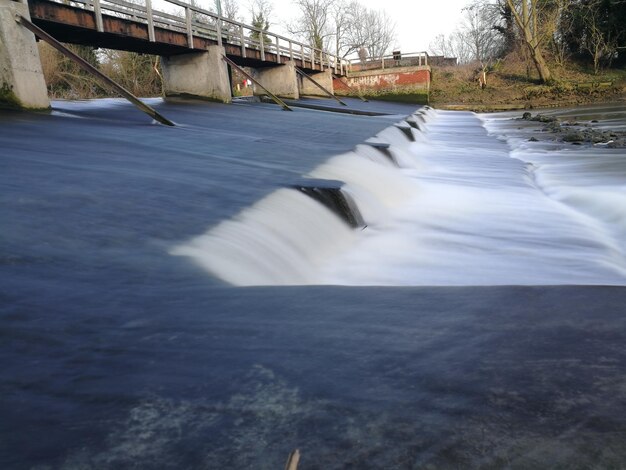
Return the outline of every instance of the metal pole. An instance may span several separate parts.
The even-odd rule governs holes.
[[[161,123],[170,126],[174,126],[174,123],[163,116],[151,107],[141,101],[127,90],[105,75],[82,58],[74,53],[43,30],[19,14],[16,19],[21,24],[28,29],[39,38],[45,41],[60,52],[75,62],[84,70],[100,79],[106,86],[119,93],[142,111]]]

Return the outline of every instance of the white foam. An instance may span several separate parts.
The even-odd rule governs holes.
[[[200,266],[221,279],[234,285],[243,286],[247,285],[308,284],[320,282],[316,275],[320,266],[331,257],[347,248],[355,236],[355,232],[344,222],[326,208],[309,197],[291,189],[279,189],[230,220],[224,221],[204,234],[172,249],[170,254],[189,257]]]
[[[478,118],[474,113],[425,110],[415,115],[422,130],[412,130],[418,142],[412,142],[394,125],[375,136],[374,141],[388,143],[393,162],[379,150],[363,145],[350,152],[332,158],[307,175],[316,178],[344,181],[343,190],[354,199],[368,226],[364,231],[353,230],[321,204],[293,190],[279,190],[240,214],[173,250],[173,254],[189,256],[202,267],[222,279],[236,285],[271,284],[416,285],[591,284],[626,285],[626,153],[617,151],[567,148],[559,143],[528,143],[531,127],[518,128],[520,123],[500,114]]]

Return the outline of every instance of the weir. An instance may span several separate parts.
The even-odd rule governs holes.
[[[598,169],[593,171],[585,159],[581,164],[586,170],[572,174],[570,157],[557,151],[547,156],[540,146],[537,153],[511,151],[509,145],[526,147],[528,139],[503,141],[501,133],[517,129],[515,121],[502,128],[499,118],[481,120],[472,113],[446,112],[423,108],[399,123],[395,123],[347,153],[335,156],[309,173],[305,179],[292,185],[297,191],[280,189],[232,219],[173,249],[172,254],[188,256],[217,277],[235,285],[268,284],[423,285],[590,284],[623,285],[626,281],[626,224],[614,222],[626,218],[625,204],[608,204],[616,210],[599,210],[601,205],[624,197],[619,190],[583,190],[576,185],[593,185],[608,164],[622,172],[625,165],[610,158],[600,164],[597,153],[593,157]],[[581,179],[570,188],[559,179],[562,173]],[[363,224],[368,230],[353,230]]]
[[[298,183],[295,183],[291,186],[295,189],[319,202],[345,221],[352,228],[364,227],[365,223],[361,214],[352,198],[341,190],[344,183],[339,181],[306,179]]]
[[[296,284],[313,284],[323,282],[319,275],[325,264],[348,248],[356,239],[357,229],[384,224],[390,212],[414,196],[415,192],[399,172],[398,165],[391,152],[401,152],[408,144],[408,140],[402,132],[392,126],[352,152],[334,157],[301,179],[289,185],[290,189],[279,189],[231,219],[223,222],[197,237],[172,249],[171,254],[188,257],[215,276],[235,285]],[[404,159],[405,166],[414,166]]]

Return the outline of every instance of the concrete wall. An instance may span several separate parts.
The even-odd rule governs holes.
[[[325,71],[308,75],[325,89],[331,93],[334,93],[332,71],[329,69]],[[301,82],[300,93],[301,95],[312,96],[329,96],[324,93],[310,80],[304,77],[300,77]]]
[[[225,52],[224,48],[219,46],[210,46],[206,52],[196,52],[166,57],[162,57],[162,63],[164,90],[165,96],[190,96],[227,103],[231,101],[231,90],[227,64],[222,58]]]
[[[427,102],[430,85],[430,76],[431,70],[429,66],[417,66],[413,67],[402,67],[349,73],[343,80],[348,84],[349,88],[339,80],[335,79],[334,84],[335,94],[343,96],[354,96],[359,94],[374,99],[380,99],[415,103],[422,104]]]
[[[48,109],[50,105],[35,38],[33,34],[14,20],[18,13],[30,21],[29,11],[27,4],[15,2],[10,0],[0,0],[0,106],[31,109]]]
[[[272,93],[282,98],[299,99],[299,86],[297,74],[295,70],[295,62],[290,61],[283,65],[259,69],[252,69],[252,75],[265,87]],[[255,85],[253,89],[254,95],[264,95],[265,93],[261,88]]]

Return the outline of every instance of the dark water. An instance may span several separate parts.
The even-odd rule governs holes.
[[[172,248],[235,214],[401,119],[397,116],[355,116],[300,109],[288,114],[271,105],[155,104],[166,116],[182,125],[174,130],[152,124],[123,102],[111,100],[87,103],[55,103],[56,114],[7,113],[0,115],[0,397],[0,469],[226,468],[282,468],[290,450],[301,449],[303,468],[620,468],[626,460],[626,292],[623,287],[584,286],[380,287],[229,287],[183,257],[169,255]],[[402,116],[414,111],[411,107],[371,104],[373,108]]]

